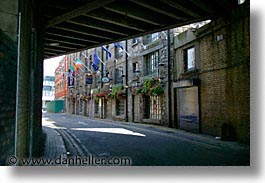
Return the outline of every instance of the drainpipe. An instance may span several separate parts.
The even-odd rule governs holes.
[[[19,1],[19,5],[18,20],[18,27],[17,44],[17,73],[16,90],[16,110],[15,127],[15,135],[14,152],[14,156],[17,156],[17,152],[18,136],[18,123],[19,111],[18,113],[19,107],[18,108],[19,102],[19,81],[20,61],[20,43],[21,25],[21,1]]]
[[[34,87],[34,77],[35,63],[34,65],[35,59],[35,55],[34,57],[35,51],[35,33],[36,33],[34,28],[32,29],[31,38],[31,68],[30,89],[30,116],[29,133],[29,158],[32,158],[33,151],[32,153],[33,147],[33,130],[34,112],[34,92],[35,94]]]
[[[126,78],[125,83],[126,89],[125,87],[126,95],[126,107],[125,105],[126,109],[126,112],[125,121],[128,122],[128,55],[126,52],[125,56],[126,54],[125,65],[126,63],[125,72],[125,80]],[[125,44],[125,49],[127,52],[128,48],[128,42],[126,39]]]
[[[170,120],[172,120],[171,113],[172,113],[171,108],[172,103],[171,101],[172,97],[171,94],[172,96],[171,87],[171,77],[170,73],[171,75],[170,68],[171,70],[170,57],[171,57],[170,52],[170,29],[168,29],[167,32],[167,39],[168,55],[168,69],[167,67],[168,71],[168,117],[169,127],[170,127],[174,126],[172,125],[172,121]]]

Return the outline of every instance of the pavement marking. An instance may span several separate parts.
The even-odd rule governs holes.
[[[80,124],[88,126],[88,124],[84,122],[79,121],[79,122],[76,123],[79,124]]]
[[[130,130],[123,128],[71,128],[71,130],[89,131],[94,132],[100,132],[107,133],[120,134],[127,135],[138,136],[145,137],[146,135],[136,132],[134,132]]]

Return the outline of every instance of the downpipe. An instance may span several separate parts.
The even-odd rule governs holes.
[[[19,86],[20,66],[20,47],[21,29],[21,11],[19,11],[18,16],[18,27],[17,44],[17,73],[16,90],[16,109],[15,126],[15,135],[14,152],[14,156],[16,156],[17,158],[18,152],[17,154],[18,137],[18,126],[19,108]],[[15,165],[17,165],[16,163]]]

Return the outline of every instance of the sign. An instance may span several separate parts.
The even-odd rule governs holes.
[[[87,75],[86,78],[86,84],[92,84],[93,83],[93,79],[92,75]]]
[[[69,70],[68,83],[68,87],[74,87],[74,70],[73,72],[70,68]]]
[[[101,79],[103,83],[107,83],[111,80],[107,77],[104,77]]]

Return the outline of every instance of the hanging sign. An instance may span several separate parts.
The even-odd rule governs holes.
[[[104,77],[101,79],[103,83],[109,83],[110,79],[108,77]]]

